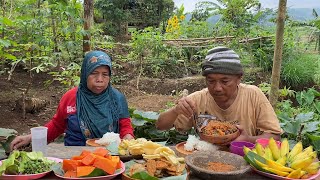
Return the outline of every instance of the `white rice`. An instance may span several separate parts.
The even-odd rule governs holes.
[[[196,145],[195,149],[199,151],[214,151],[218,150],[218,147],[217,146],[212,144],[205,141],[200,140]]]
[[[192,151],[194,150],[196,145],[199,140],[199,138],[198,138],[194,135],[188,135],[188,137],[187,141],[184,145],[184,149],[187,151]]]
[[[120,135],[117,133],[112,132],[108,132],[104,134],[103,137],[98,140],[95,140],[95,143],[97,143],[101,145],[107,145],[113,142],[117,142],[115,143],[120,144],[121,142]]]
[[[184,149],[187,151],[192,151],[196,150],[201,151],[214,151],[218,149],[218,146],[212,144],[205,141],[200,140],[199,138],[194,135],[188,135],[188,137],[187,141],[184,145]]]

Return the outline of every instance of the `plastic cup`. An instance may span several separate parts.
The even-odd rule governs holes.
[[[46,127],[33,127],[35,128],[31,128],[32,144],[32,151],[41,151],[45,157],[46,154],[47,148],[47,132],[48,128]]]

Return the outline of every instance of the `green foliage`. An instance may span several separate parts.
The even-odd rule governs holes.
[[[295,145],[298,141],[302,140],[304,146],[308,146],[310,143],[315,144],[316,144],[318,140],[313,139],[310,135],[311,134],[318,136],[319,134],[319,123],[320,125],[319,119],[315,119],[314,117],[314,113],[312,112],[308,112],[310,113],[303,113],[299,114],[293,118],[288,117],[284,114],[278,116],[281,122],[281,126],[284,131],[284,134],[282,134],[282,137],[285,137],[294,142]],[[320,147],[318,146],[314,146],[315,150],[320,151]]]
[[[124,35],[125,31],[124,30],[124,26],[128,23],[138,26],[144,27],[151,26],[155,26],[159,27],[160,23],[164,21],[169,18],[173,11],[174,7],[174,2],[171,0],[145,0],[141,1],[121,0],[113,0],[109,1],[99,0],[95,2],[95,6],[103,17],[102,18],[106,20],[105,23],[105,30],[108,34],[113,35]]]
[[[80,73],[81,67],[79,64],[75,63],[71,63],[65,68],[61,68],[62,71],[51,72],[48,74],[50,74],[54,77],[52,81],[48,81],[48,83],[50,83],[54,81],[58,81],[62,84],[69,88],[69,87],[73,87],[79,85],[80,81]]]
[[[320,96],[320,92],[316,91],[314,88],[310,88],[306,91],[304,90],[300,92],[297,92],[296,94],[296,98],[300,108],[307,109],[311,111],[317,112],[320,116],[320,107],[319,109],[320,102],[319,98]]]
[[[232,31],[238,35],[243,35],[248,34],[252,25],[258,22],[259,18],[262,14],[263,13],[257,13],[255,14],[251,12],[256,11],[260,11],[260,4],[258,0],[218,0],[220,6],[217,13],[222,15],[220,24],[223,25],[227,25],[224,27],[232,29]]]
[[[150,27],[140,31],[136,31],[132,32],[132,37],[131,44],[132,50],[128,56],[128,59],[133,59],[137,61],[140,69],[138,74],[143,74],[147,72],[152,76],[152,75],[156,76],[160,74],[164,74],[165,68],[166,65],[172,63],[176,63],[176,61],[169,61],[172,59],[167,57],[170,52],[170,48],[167,48],[163,41],[164,38],[159,30],[160,29],[155,29]]]
[[[286,137],[291,140],[294,145],[297,141],[301,140],[305,146],[312,144],[319,154],[320,150],[320,140],[319,142],[320,136],[320,131],[319,127],[320,121],[320,100],[319,102],[320,93],[313,88],[310,88],[306,91],[296,92],[296,100],[299,106],[294,107],[291,100],[284,100],[278,103],[276,112],[281,123],[280,122],[281,127],[284,131],[283,137]]]
[[[130,115],[134,129],[135,134],[136,138],[144,138],[157,142],[166,141],[167,144],[176,144],[183,141],[186,141],[188,137],[185,135],[180,134],[176,131],[173,129],[166,131],[161,131],[156,129],[155,124],[156,121],[159,115],[157,112],[148,112],[131,109],[130,110]]]
[[[218,8],[219,10],[220,6],[215,3],[208,1],[202,1],[197,3],[196,2],[195,8],[192,12],[192,13],[191,21],[206,21],[210,16],[214,15]]]
[[[278,96],[280,100],[282,100],[290,98],[295,96],[295,91],[290,89],[285,86],[281,89],[281,87],[278,91]],[[265,94],[269,96],[270,95],[271,85],[271,84],[266,83],[262,83],[257,86],[262,90],[262,92]]]
[[[291,100],[287,99],[277,103],[277,107],[276,112],[278,115],[285,114],[290,117],[293,117],[301,113],[315,112],[314,113],[314,118],[316,119],[320,119],[320,111],[319,105],[320,105],[319,101],[320,93],[313,88],[309,88],[308,90],[304,90],[299,92],[295,92],[295,95],[291,97],[296,97],[295,101],[296,101],[298,105],[294,108],[293,103]]]
[[[320,57],[319,59],[315,59],[313,55],[305,55],[300,55],[292,56],[291,55],[292,59],[287,59],[283,64],[281,74],[281,79],[289,86],[293,88],[295,88],[304,87],[314,83],[314,75],[318,68],[320,67],[315,66],[315,62],[320,62]]]

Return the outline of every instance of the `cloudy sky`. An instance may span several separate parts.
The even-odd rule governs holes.
[[[287,0],[287,7],[294,8],[320,8],[320,1],[318,0]],[[175,2],[175,6],[178,7],[179,7],[183,4],[184,4],[185,10],[185,12],[190,12],[195,8],[195,4],[198,2],[204,1],[202,0],[172,0]],[[279,0],[260,0],[261,3],[263,8],[277,8],[278,6]],[[217,2],[214,0],[210,0],[208,1]]]

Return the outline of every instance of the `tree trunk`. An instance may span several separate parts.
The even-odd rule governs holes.
[[[276,105],[278,99],[278,95],[280,76],[282,58],[283,46],[283,42],[284,26],[285,22],[286,8],[287,0],[279,0],[278,14],[277,21],[276,39],[275,46],[273,62],[271,88],[269,99],[270,102],[274,109]]]
[[[2,16],[5,17],[6,17],[6,4],[5,0],[3,0],[2,3]],[[1,38],[2,39],[4,39],[5,35],[5,26],[4,26],[0,29],[2,29]]]
[[[90,43],[90,38],[91,40],[90,33],[90,29],[93,23],[93,22],[94,0],[84,0],[84,30],[89,34],[84,35],[83,38],[83,51],[84,53],[91,50]]]

